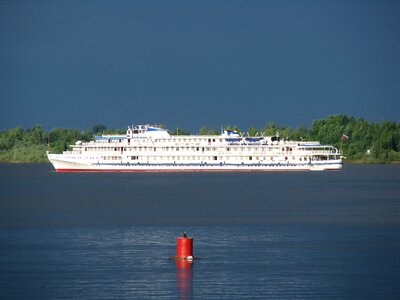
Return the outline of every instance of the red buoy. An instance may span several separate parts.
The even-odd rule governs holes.
[[[186,232],[183,232],[183,236],[175,238],[177,239],[176,251],[176,255],[177,256],[169,257],[169,259],[178,260],[184,260],[190,263],[192,263],[195,257],[193,255],[193,238],[187,236]],[[198,257],[195,258],[198,259]]]
[[[182,237],[177,237],[176,257],[179,259],[189,259],[189,260],[193,259],[193,238],[186,236],[188,235],[184,232]]]

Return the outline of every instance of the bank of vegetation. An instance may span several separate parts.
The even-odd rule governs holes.
[[[338,114],[314,121],[311,128],[303,126],[296,128],[284,126],[279,126],[271,122],[266,124],[264,128],[251,127],[246,130],[233,126],[225,126],[225,129],[238,130],[241,134],[252,136],[262,135],[266,136],[279,134],[280,137],[292,140],[316,140],[324,144],[330,144],[342,150],[349,161],[356,161],[368,163],[387,163],[400,160],[400,122],[383,121],[379,123],[369,122],[361,118],[350,117],[343,114]],[[20,126],[0,132],[0,162],[47,162],[46,153],[50,148],[52,152],[59,153],[67,149],[69,145],[74,143],[78,140],[89,141],[99,134],[125,134],[125,129],[109,129],[100,124],[84,131],[74,128],[56,128],[47,132],[40,124],[27,130]],[[198,134],[209,134],[216,135],[220,134],[220,129],[212,128],[205,125],[199,129]],[[178,128],[171,134],[190,134],[188,130]]]

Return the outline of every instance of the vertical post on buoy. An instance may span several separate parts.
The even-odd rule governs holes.
[[[189,261],[193,260],[193,238],[187,236],[186,232],[183,232],[183,234],[181,237],[177,237],[176,256],[177,259],[185,260],[189,260]]]

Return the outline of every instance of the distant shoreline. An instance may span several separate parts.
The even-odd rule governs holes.
[[[370,161],[354,160],[346,160],[345,159],[344,164],[384,164],[400,164],[400,161],[396,161],[382,162],[376,161],[378,162]]]
[[[332,146],[339,150],[346,158],[343,163],[368,164],[381,164],[400,163],[400,123],[391,121],[369,122],[363,119],[343,114],[337,114],[314,120],[310,128],[303,126],[293,128],[286,126],[279,126],[272,122],[267,123],[264,127],[260,128],[253,127],[243,130],[236,126],[225,125],[223,129],[236,131],[245,137],[266,136],[273,136],[278,134],[286,140],[295,141],[313,141]],[[62,153],[67,150],[78,141],[94,141],[96,135],[113,134],[123,134],[127,131],[123,129],[109,129],[105,125],[99,124],[85,130],[77,128],[57,128],[47,131],[40,125],[25,130],[22,126],[0,131],[0,163],[48,163],[46,151],[50,149],[52,153]],[[198,129],[199,135],[213,135],[217,136],[221,134],[221,130],[205,125]],[[178,127],[171,135],[191,135],[193,133]]]

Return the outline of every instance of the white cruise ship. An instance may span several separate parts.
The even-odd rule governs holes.
[[[126,135],[108,135],[96,136],[94,141],[86,142],[78,141],[62,154],[47,153],[48,157],[57,172],[98,172],[102,171],[119,172],[150,171],[154,172],[189,171],[265,171],[308,170],[337,170],[342,168],[342,152],[330,145],[323,145],[315,141],[288,141],[278,136],[258,137],[244,137],[233,131],[224,131],[219,135],[170,135],[167,130],[156,126],[144,125],[139,125],[134,127],[128,127]]]

